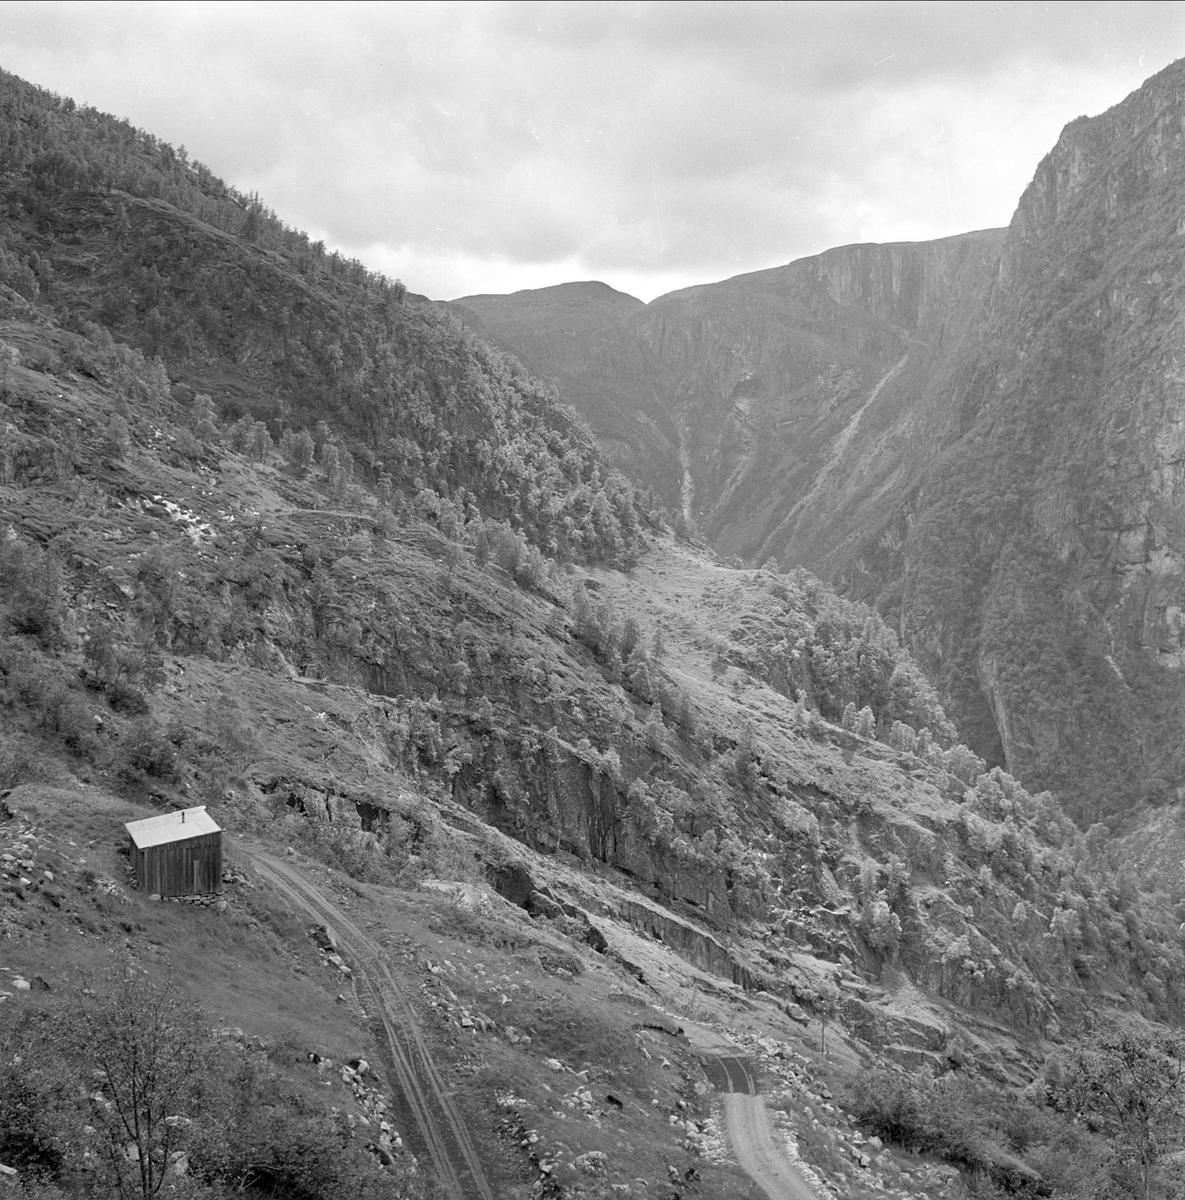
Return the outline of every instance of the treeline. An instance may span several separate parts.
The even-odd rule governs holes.
[[[0,75],[0,113],[8,114],[0,157],[0,203],[7,216],[0,254],[0,302],[13,316],[27,314],[30,303],[91,344],[106,337],[132,346],[172,379],[174,396],[188,406],[196,392],[211,397],[213,424],[229,425],[246,415],[265,426],[273,442],[326,422],[366,483],[414,498],[427,492],[507,524],[551,558],[629,565],[637,555],[646,514],[634,487],[603,461],[589,432],[513,359],[484,343],[441,308],[406,298],[405,289],[313,245],[153,136],[8,77]]]

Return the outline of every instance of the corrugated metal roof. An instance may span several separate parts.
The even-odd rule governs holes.
[[[204,805],[127,823],[125,827],[137,848],[142,850],[151,847],[214,833],[221,832],[220,828],[208,814]]]

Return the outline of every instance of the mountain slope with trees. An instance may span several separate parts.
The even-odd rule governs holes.
[[[175,1195],[392,1196],[431,1192],[414,1113],[400,1107],[347,962],[251,865],[253,847],[290,862],[336,896],[402,979],[494,1188],[507,1196],[756,1195],[722,1150],[709,1076],[678,1028],[700,1022],[726,1033],[759,1063],[774,1116],[816,1175],[845,1195],[1090,1194],[1083,1170],[1122,1189],[1139,1129],[1080,1126],[1076,1041],[1120,1010],[1142,1015],[1141,1051],[1154,1064],[1183,1013],[1182,895],[1175,875],[1127,871],[1103,825],[1081,832],[1052,794],[1031,791],[969,749],[920,666],[873,607],[837,596],[809,572],[729,568],[673,536],[527,370],[430,305],[339,260],[308,266],[301,236],[279,228],[257,202],[202,184],[223,205],[199,213],[193,194],[152,195],[179,155],[135,132],[111,150],[116,123],[6,77],[8,119],[22,123],[3,173],[5,282],[0,293],[0,914],[6,951],[0,1009],[0,1162],[14,1161],[30,1195],[121,1194],[119,1180],[150,1178]],[[103,1074],[100,1044],[53,1034],[120,1010],[120,988],[141,969],[152,977],[135,1005],[166,1004],[169,967],[180,991],[207,1010],[185,1028],[213,1027],[206,1091],[177,1092],[178,1123],[148,1128],[135,1172],[112,1115],[119,1072]],[[227,908],[154,904],[129,884],[119,850],[123,820],[204,802],[228,834]],[[35,167],[63,146],[78,163],[106,162],[107,176]],[[1183,1139],[1170,1121],[1145,1181]],[[228,1128],[234,1104],[261,1118]],[[106,303],[125,278],[130,302]],[[114,955],[133,969],[102,976]]]

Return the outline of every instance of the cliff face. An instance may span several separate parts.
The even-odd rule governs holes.
[[[983,748],[996,735],[1010,767],[1035,784],[1077,794],[1079,816],[1091,818],[1128,808],[1139,799],[1166,800],[1181,771],[1173,738],[1161,736],[1182,710],[1183,480],[1185,402],[1181,377],[1185,208],[1180,201],[1185,148],[1182,130],[1185,68],[1178,63],[1107,114],[1072,123],[1036,172],[1008,231],[979,341],[963,348],[951,395],[961,432],[914,494],[901,562],[903,626],[907,639],[957,702],[952,707]]]
[[[661,297],[636,318],[635,325],[646,347],[655,387],[677,416],[685,449],[687,515],[695,518],[718,551],[750,560],[802,563],[824,574],[851,562],[853,536],[863,539],[870,523],[880,526],[888,506],[916,477],[916,470],[949,420],[942,403],[927,403],[926,385],[946,371],[952,348],[961,343],[994,275],[1001,233],[988,231],[930,243],[843,247],[787,266]]]
[[[1166,734],[1182,711],[1185,634],[1183,470],[1185,439],[1182,254],[1185,65],[1177,63],[1106,114],[1073,122],[1040,165],[1007,231],[984,231],[929,243],[842,247],[786,266],[682,291],[625,314],[614,346],[640,345],[629,372],[616,374],[617,395],[656,398],[670,416],[683,471],[678,504],[721,553],[759,563],[800,564],[882,609],[939,685],[949,709],[973,748],[1038,786],[1053,787],[1086,820],[1172,797],[1183,765]],[[643,473],[652,459],[640,451],[630,468]]]

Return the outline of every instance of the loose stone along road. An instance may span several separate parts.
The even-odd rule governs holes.
[[[427,1153],[441,1188],[450,1200],[495,1200],[468,1131],[435,1064],[411,1006],[384,961],[381,948],[320,891],[292,867],[259,850],[243,848],[260,875],[320,923],[331,925],[337,935],[340,949],[347,955],[369,1012],[380,1017],[386,1033],[389,1066],[417,1128],[408,1131]]]
[[[771,1200],[818,1200],[815,1193],[774,1142],[763,1097],[757,1094],[756,1078],[749,1063],[711,1031],[696,1025],[685,1029],[686,1036],[701,1052],[709,1079],[725,1096],[725,1113],[729,1139],[741,1167],[762,1189]]]

